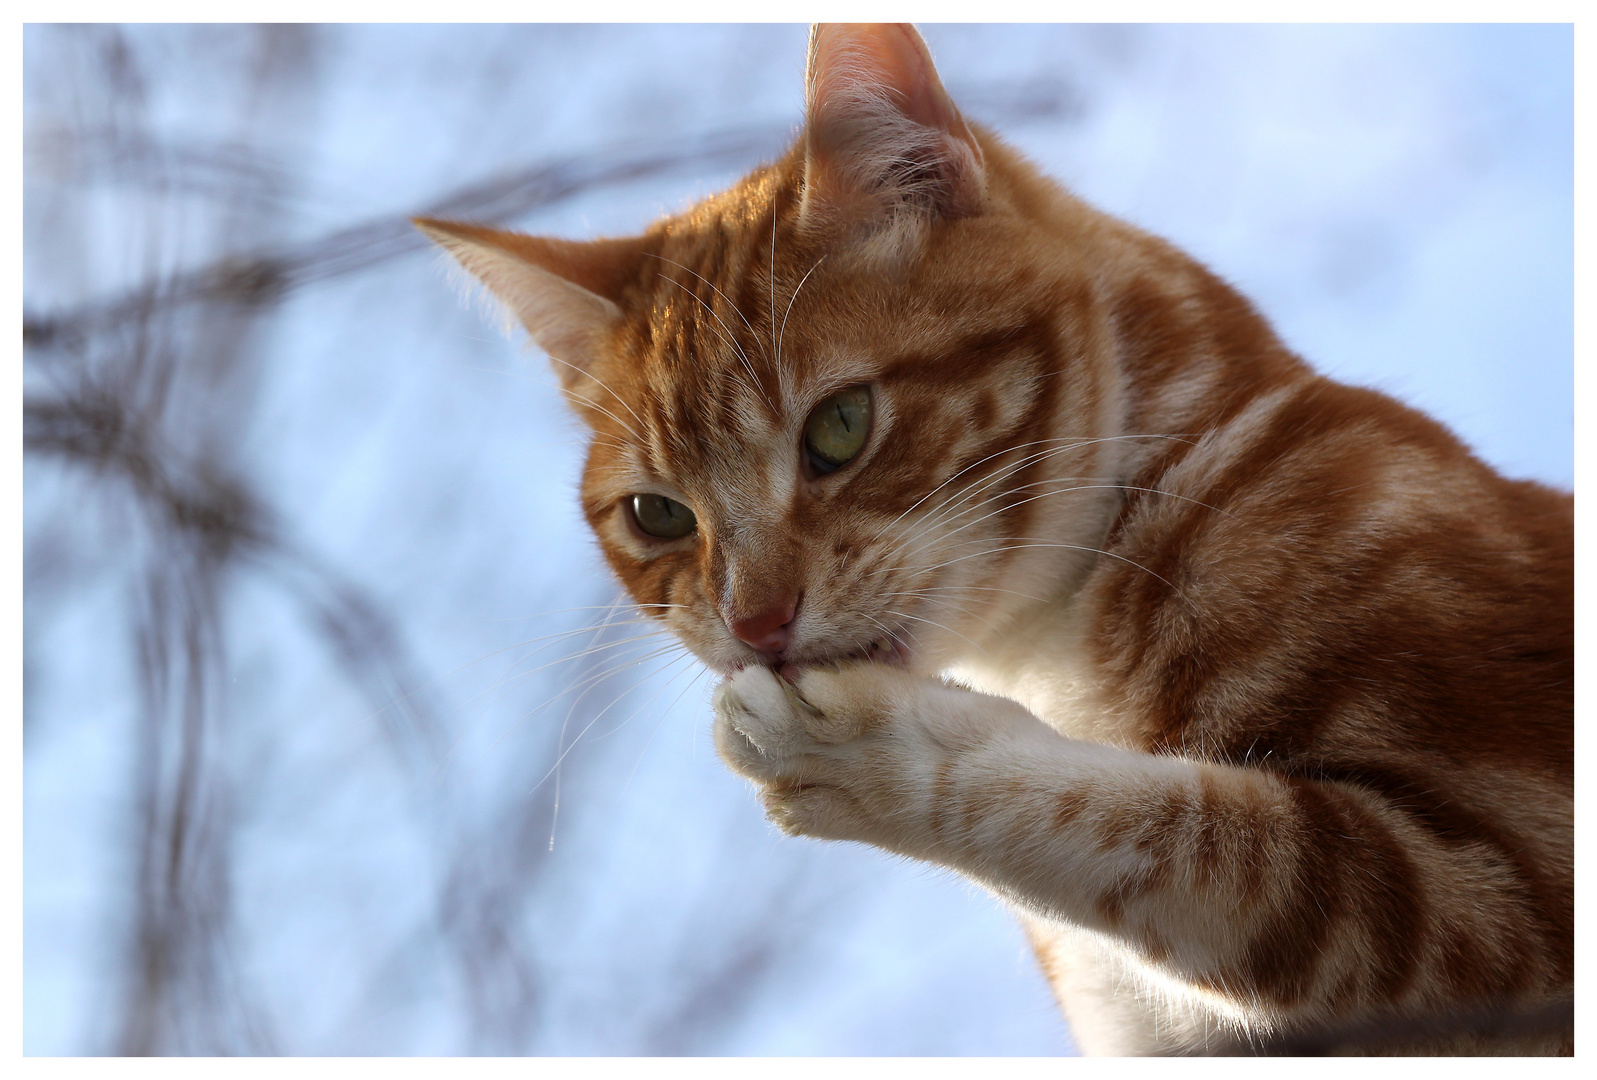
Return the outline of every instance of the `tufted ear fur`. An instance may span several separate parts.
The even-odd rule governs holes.
[[[635,278],[642,251],[641,238],[579,242],[536,237],[467,224],[419,218],[412,222],[487,288],[526,329],[534,341],[550,356],[565,391],[578,397],[591,397],[588,374],[607,336],[620,319],[619,298],[626,283]]]
[[[812,28],[808,61],[804,191],[800,220],[806,229],[870,238],[872,245],[895,249],[914,243],[920,232],[936,218],[980,214],[985,202],[983,155],[975,137],[942,86],[922,37],[908,24],[818,24]]]

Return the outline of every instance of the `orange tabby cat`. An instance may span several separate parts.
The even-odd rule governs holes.
[[[1287,351],[1245,299],[1173,247],[1081,204],[956,110],[912,28],[823,25],[811,35],[805,132],[785,158],[635,238],[570,243],[429,220],[417,224],[490,288],[554,360],[570,402],[595,431],[581,488],[585,513],[627,590],[726,679],[715,696],[717,746],[728,765],[761,786],[769,816],[790,834],[865,842],[954,869],[989,888],[1018,910],[1083,1050],[1114,1053],[1194,1050],[1217,1029],[1258,1037],[1380,1017],[1544,1004],[1572,993],[1573,498],[1495,474],[1440,425],[1382,395],[1324,380]],[[1409,1040],[1411,1051],[1570,1051],[1569,1028],[1518,1037],[1454,1030]]]

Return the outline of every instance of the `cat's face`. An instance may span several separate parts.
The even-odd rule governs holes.
[[[612,566],[638,604],[660,616],[707,665],[725,672],[753,663],[802,666],[863,656],[932,673],[971,653],[1025,605],[1050,600],[1090,562],[1092,538],[1102,532],[1114,446],[1095,436],[1113,427],[1115,408],[1085,269],[1033,247],[1023,210],[1025,181],[1002,175],[1008,154],[960,120],[912,32],[862,28],[812,42],[808,133],[787,158],[635,239],[573,245],[432,222],[423,226],[506,302],[555,360],[570,400],[595,431],[581,485],[584,510]],[[858,78],[910,80],[890,94],[861,92]]]
[[[936,670],[980,641],[1035,576],[1024,570],[1057,560],[1035,557],[1056,506],[1071,506],[1068,477],[1094,477],[1095,448],[1061,435],[1094,431],[1093,383],[1060,348],[1058,296],[1039,296],[1029,267],[996,265],[980,280],[945,272],[948,263],[971,265],[959,249],[994,244],[999,230],[970,222],[889,275],[869,265],[835,268],[779,214],[783,191],[777,190],[776,252],[772,255],[770,197],[762,208],[749,195],[657,232],[656,274],[629,302],[612,351],[589,371],[610,392],[589,416],[596,430],[583,480],[583,507],[612,565],[637,601],[660,612],[695,653],[720,671],[755,662],[809,664],[864,655]],[[751,227],[736,230],[720,213],[752,215]]]

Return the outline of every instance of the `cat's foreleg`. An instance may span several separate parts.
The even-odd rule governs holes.
[[[764,668],[740,671],[716,692],[716,743],[731,768],[761,784],[768,815],[787,833],[864,842],[959,870],[1036,915],[1094,930],[1124,944],[1149,970],[1259,1026],[1344,1015],[1365,1006],[1447,999],[1447,966],[1468,963],[1471,972],[1527,961],[1501,955],[1524,916],[1511,901],[1515,884],[1478,857],[1461,859],[1371,793],[1248,769],[1148,754],[1064,738],[1014,702],[949,686],[874,664],[805,671],[792,688]],[[1538,949],[1536,939],[1521,935],[1522,948]],[[1443,897],[1466,898],[1443,910]]]

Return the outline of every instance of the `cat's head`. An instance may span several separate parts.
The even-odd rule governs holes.
[[[659,616],[709,665],[724,672],[754,662],[805,665],[864,655],[931,673],[968,654],[1028,604],[1053,599],[1084,571],[1116,493],[1107,489],[1117,403],[1089,265],[1062,252],[1060,235],[1088,236],[1099,220],[962,117],[939,81],[921,37],[908,26],[819,26],[810,37],[805,130],[789,154],[726,191],[631,238],[572,243],[429,220],[417,224],[477,277],[550,355],[569,401],[594,432],[583,480],[582,505],[611,565],[639,605]]]

